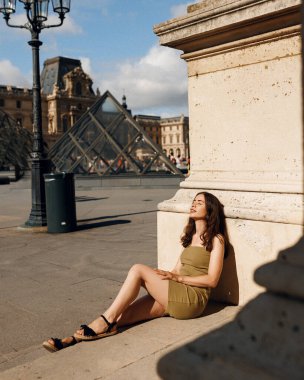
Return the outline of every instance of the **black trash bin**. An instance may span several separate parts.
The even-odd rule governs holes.
[[[76,217],[75,194],[74,177],[73,173],[50,173],[44,175],[45,183],[46,203],[47,223],[48,233],[62,233],[74,231],[76,228]]]

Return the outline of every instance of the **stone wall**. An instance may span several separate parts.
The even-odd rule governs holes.
[[[302,234],[303,212],[303,188],[301,63],[300,14],[300,1],[292,0],[258,1],[240,0],[236,1],[219,0],[201,2],[188,7],[188,14],[178,19],[168,21],[155,27],[155,31],[160,37],[161,44],[183,50],[182,58],[186,60],[188,65],[191,175],[180,185],[180,189],[173,198],[160,204],[158,216],[158,254],[160,267],[171,269],[181,251],[179,240],[191,201],[197,192],[204,190],[214,193],[224,203],[232,246],[229,258],[225,262],[224,272],[219,287],[213,294],[214,298],[224,301],[243,304],[258,294],[263,289],[253,282],[253,272],[260,265],[275,259],[278,251],[294,244]]]

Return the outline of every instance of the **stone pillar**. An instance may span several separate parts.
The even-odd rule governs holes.
[[[253,281],[253,271],[260,266],[275,259],[277,252],[294,244],[302,234],[303,210],[303,156],[301,74],[300,0],[264,0],[260,1],[246,0],[206,0],[188,7],[187,15],[155,26],[154,32],[160,37],[160,43],[183,51],[182,58],[186,60],[188,68],[191,174],[181,185],[175,196],[159,205],[158,220],[158,256],[159,266],[165,269],[172,269],[181,251],[179,239],[187,218],[187,213],[194,195],[201,190],[210,191],[224,203],[229,232],[233,249],[225,263],[221,282],[213,295],[216,300],[243,304],[262,291],[262,287]]]
[[[292,379],[303,379],[304,367],[302,358],[304,354],[304,293],[303,289],[304,267],[304,240],[302,236],[295,245],[281,251],[277,259],[261,266],[254,272],[254,279],[260,286],[265,288],[266,292],[258,295],[244,306],[233,322],[227,324],[168,354],[162,358],[158,364],[158,371],[161,378],[178,380],[188,377],[193,378],[212,379],[259,379],[263,380]],[[286,215],[289,219],[284,222],[284,227],[294,228],[300,233],[301,221],[292,224],[290,215],[296,215],[301,219],[302,199],[301,195],[302,189],[301,185],[298,181],[289,188],[286,177],[282,183],[277,183],[278,191],[274,188],[270,193],[266,192],[267,185],[261,181],[265,191],[253,191],[258,196],[264,194],[274,199],[282,200],[284,196],[294,195],[296,202],[290,210],[286,210]],[[286,138],[286,144],[290,143],[288,135],[298,132],[298,136],[303,128],[300,115],[297,123],[291,112],[288,95],[286,95],[286,101],[280,104],[289,116],[289,123],[285,124],[277,123],[277,134],[283,133]],[[285,14],[294,14],[293,19],[300,19],[299,6],[295,2],[265,1],[260,1],[260,5],[270,4],[273,8],[271,19],[280,12],[280,5],[286,6]],[[280,236],[278,230],[268,250],[273,250],[274,244],[285,246],[289,244],[287,235]],[[300,159],[302,152],[303,136],[299,136],[298,144],[289,146],[290,150],[297,154],[299,164],[303,165]],[[301,81],[298,77],[297,89],[299,98],[295,104],[302,105],[301,86]],[[275,232],[277,221],[259,221],[265,225],[269,224],[269,228]],[[278,62],[295,58],[290,50],[286,58],[279,56],[274,60]],[[282,115],[281,111],[274,107],[267,112],[275,119],[277,111]],[[295,167],[290,166],[289,174],[295,173],[302,174]],[[278,204],[277,215],[273,209],[274,218],[279,219],[279,212],[282,205]],[[268,102],[276,101],[275,93],[270,93],[271,97]],[[283,147],[281,158],[286,157],[287,150]],[[265,261],[269,261],[270,256],[265,249]],[[292,37],[288,37],[285,43],[287,49]],[[302,68],[294,66],[293,69],[299,74]],[[255,231],[255,224],[258,220],[252,219],[252,227]],[[201,9],[199,4],[194,5],[191,9]],[[254,205],[250,203],[246,205],[250,211]],[[235,245],[236,257],[238,262],[237,243]],[[268,136],[266,129],[263,137],[267,140]],[[257,115],[258,120],[263,121],[262,115]],[[268,69],[274,63],[270,59]],[[285,182],[286,190],[281,187]],[[241,3],[253,3],[248,0]],[[258,141],[266,145],[267,141]],[[264,83],[267,88],[268,78]],[[292,26],[288,25],[284,32]],[[281,76],[285,66],[281,66],[282,70]],[[205,2],[201,7],[207,6]],[[252,145],[256,140],[251,140]],[[285,34],[281,34],[278,40]],[[277,160],[281,160],[277,154]],[[244,285],[240,282],[240,287]],[[299,41],[297,37],[297,46]],[[293,214],[296,209],[297,213]]]

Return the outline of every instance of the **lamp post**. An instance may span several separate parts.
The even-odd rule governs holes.
[[[38,227],[47,225],[46,216],[45,187],[43,174],[49,171],[49,165],[44,148],[42,132],[41,86],[40,81],[40,73],[39,50],[42,43],[39,39],[39,35],[42,29],[62,26],[66,13],[70,11],[70,0],[52,0],[53,11],[58,14],[60,20],[58,24],[50,25],[45,24],[48,17],[48,12],[49,0],[19,0],[24,6],[26,12],[27,22],[23,25],[10,24],[11,15],[16,12],[16,0],[0,0],[0,10],[8,26],[16,28],[21,28],[29,30],[31,34],[31,39],[28,43],[32,48],[33,80],[33,131],[34,137],[33,141],[32,164],[31,172],[32,176],[32,208],[29,218],[25,224],[28,227]]]

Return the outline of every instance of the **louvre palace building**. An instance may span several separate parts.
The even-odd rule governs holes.
[[[83,71],[80,60],[63,57],[55,57],[45,61],[41,76],[42,100],[42,121],[44,140],[50,148],[63,134],[69,130],[82,115],[86,111],[100,98],[100,93],[98,89],[94,92],[92,79]],[[158,116],[140,115],[135,115],[134,118],[155,143],[161,146],[162,150],[167,155],[184,158],[189,158],[189,119],[183,115],[167,118],[162,118]],[[0,109],[16,120],[18,124],[31,131],[32,129],[32,90],[8,85],[0,85]],[[122,104],[127,110],[126,98],[124,95],[122,100]]]

